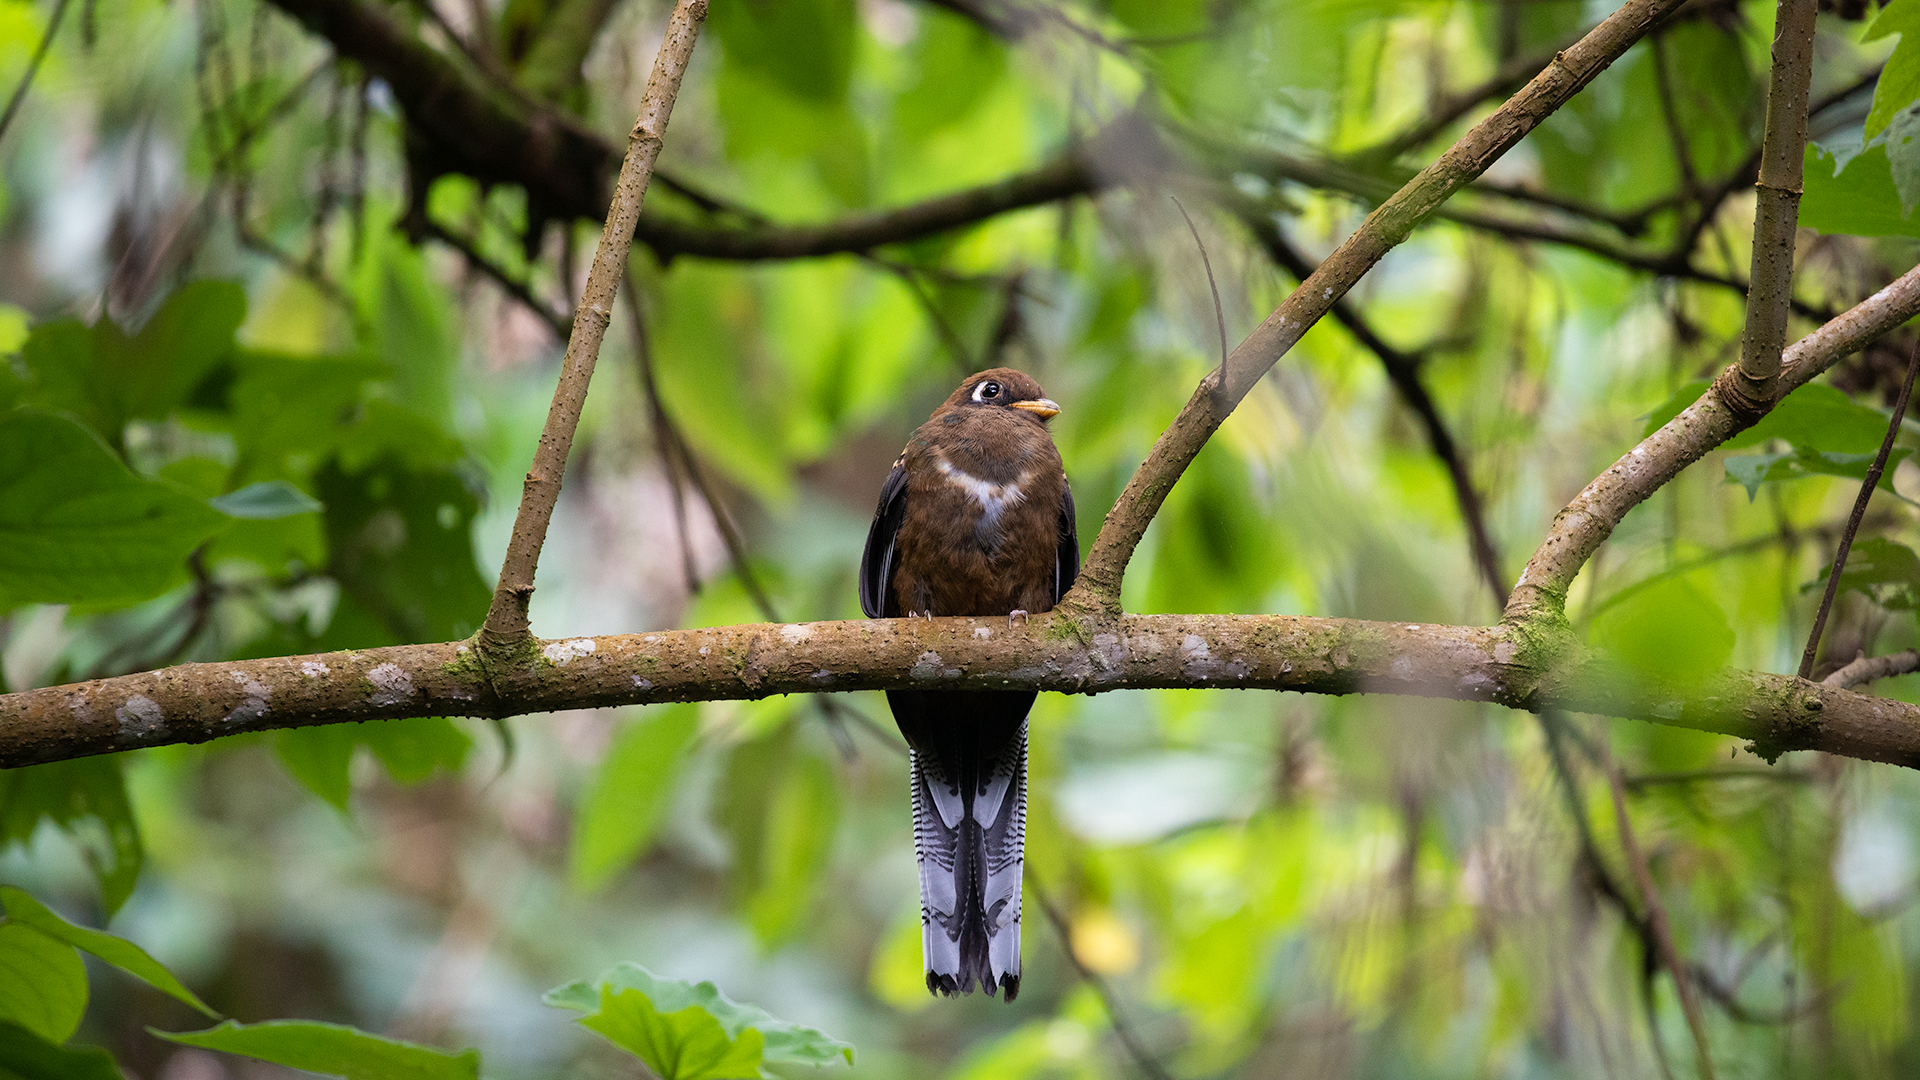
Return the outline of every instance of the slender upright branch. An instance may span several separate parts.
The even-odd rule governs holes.
[[[1505,617],[1510,621],[1541,615],[1562,618],[1567,592],[1581,567],[1627,513],[1683,470],[1772,408],[1778,397],[1761,404],[1759,413],[1737,412],[1721,395],[1736,365],[1731,365],[1698,400],[1611,465],[1562,509],[1527,565],[1508,600]],[[1920,313],[1920,267],[1914,269],[1785,350],[1776,389],[1781,397]]]
[[[1658,952],[1659,960],[1672,977],[1689,1030],[1693,1037],[1699,1074],[1702,1080],[1714,1080],[1715,1074],[1702,1014],[1690,975],[1690,965],[1684,963],[1673,938],[1669,919],[1652,877],[1646,856],[1638,843],[1626,805],[1622,775],[1602,740],[1599,744],[1602,764],[1606,773],[1622,848],[1645,907],[1647,925]]]
[[[1906,413],[1917,372],[1920,368],[1920,346],[1913,353],[1883,441],[1867,472],[1839,541],[1824,591],[1803,654],[1798,673],[1804,679],[1811,677],[1818,647],[1839,586],[1850,550],[1874,491],[1878,486]]]
[[[60,27],[69,4],[69,0],[58,0],[41,38],[29,60],[27,66],[0,116],[0,140],[4,137],[22,104],[43,62]]]
[[[651,173],[660,152],[668,119],[707,9],[707,0],[679,0],[671,17],[631,133],[613,199],[576,313],[554,398],[529,473],[494,597],[479,639],[484,651],[501,655],[530,640],[528,610],[538,558],[559,492],[570,448],[602,340],[607,329]]]
[[[1775,400],[1789,313],[1807,123],[1816,10],[1815,0],[1779,0],[1759,176],[1748,303],[1740,360],[1722,395],[1739,411],[1752,412]]]
[[[1207,376],[1139,468],[1106,518],[1076,585],[1061,605],[1071,615],[1108,617],[1117,612],[1120,586],[1127,562],[1172,485],[1246,393],[1355,282],[1455,192],[1483,173],[1489,166],[1680,5],[1681,0],[1631,0],[1564,52],[1518,93],[1384,203],[1237,348],[1220,371]]]

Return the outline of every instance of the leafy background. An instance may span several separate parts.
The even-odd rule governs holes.
[[[1139,1070],[1115,1025],[1175,1076],[1638,1076],[1694,1069],[1673,985],[1646,958],[1614,816],[1598,761],[1620,761],[1636,833],[1704,996],[1721,1075],[1905,1076],[1920,1066],[1908,975],[1920,971],[1920,785],[1909,772],[1799,753],[1767,768],[1728,738],[1582,717],[1553,745],[1532,718],[1491,707],[1407,699],[1163,691],[1041,700],[1033,715],[1024,993],[1018,1002],[930,1000],[922,986],[903,755],[879,695],[568,713],[489,724],[445,717],[304,730],[0,772],[0,879],[10,884],[0,954],[0,1044],[65,1053],[43,1075],[103,1068],[174,1080],[265,1074],[222,1049],[343,1075],[630,1076],[629,1051],[669,1036],[707,1047],[713,1076],[845,1070],[871,1076],[1107,1076]],[[1132,468],[1218,354],[1207,279],[1172,193],[1194,210],[1234,336],[1291,289],[1258,230],[1323,256],[1366,209],[1354,193],[1263,172],[1261,154],[1325,155],[1389,182],[1422,158],[1368,153],[1507,59],[1551,49],[1605,12],[1586,4],[1274,0],[1011,4],[716,0],[662,163],[711,199],[656,185],[649,211],[692,222],[821,221],[1006,177],[1123,115],[1232,142],[1243,164],[1194,137],[1177,160],[1215,186],[1152,178],[859,257],[747,264],[635,254],[646,348],[624,308],[602,359],[532,606],[545,637],[856,614],[853,574],[877,486],[906,434],[965,372],[1001,360],[1031,370],[1066,411],[1053,423],[1089,539]],[[556,372],[559,343],[445,236],[564,311],[598,228],[547,226],[518,188],[411,174],[394,96],[271,6],[102,0],[71,9],[0,0],[0,85],[13,86],[57,9],[66,21],[0,151],[0,675],[12,690],[173,663],[459,638],[476,629]],[[1637,48],[1501,163],[1496,177],[1576,206],[1584,247],[1442,221],[1393,252],[1352,297],[1388,343],[1411,354],[1467,458],[1509,576],[1560,504],[1738,352],[1740,295],[1699,275],[1744,276],[1752,200],[1735,186],[1697,223],[1685,200],[1738,171],[1759,136],[1772,6],[1716,1]],[[1131,567],[1125,601],[1135,611],[1261,611],[1441,622],[1492,620],[1446,473],[1372,352],[1332,323],[1316,328],[1250,396],[1177,486]],[[1589,639],[1666,678],[1724,664],[1793,670],[1824,565],[1914,340],[1909,334],[1848,364],[1632,513],[1577,584],[1569,612]],[[1915,261],[1919,56],[1900,0],[1886,10],[1822,15],[1798,296],[1809,311],[1845,307]],[[1916,644],[1918,473],[1891,468],[1849,572],[1824,665]],[[556,99],[616,141],[629,123],[666,8],[630,0]],[[140,945],[154,970],[51,932],[33,900]],[[512,0],[479,6],[508,57],[553,9]],[[388,15],[444,46],[423,5]],[[435,16],[467,34],[475,8],[445,4]],[[1920,701],[1913,676],[1876,691]]]

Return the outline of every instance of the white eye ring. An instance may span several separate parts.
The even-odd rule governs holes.
[[[977,385],[970,399],[977,403],[983,403],[989,398],[999,397],[1002,389],[1001,384],[994,380],[985,380]]]

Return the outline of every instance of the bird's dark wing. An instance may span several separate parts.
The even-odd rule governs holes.
[[[897,560],[896,541],[904,519],[906,506],[907,475],[904,455],[895,463],[882,488],[877,509],[862,556],[859,574],[859,591],[862,610],[868,618],[898,617],[902,612],[892,609],[891,583]]]
[[[1056,573],[1053,599],[1056,604],[1072,586],[1077,577],[1080,564],[1075,509],[1070,487],[1063,484],[1063,497],[1059,528],[1059,538],[1056,556]]]

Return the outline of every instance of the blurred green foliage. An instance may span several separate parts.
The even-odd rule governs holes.
[[[1795,753],[1768,769],[1729,739],[1644,722],[1572,718],[1559,764],[1532,718],[1483,705],[1392,698],[1163,691],[1042,700],[1034,710],[1021,999],[934,1001],[924,991],[903,751],[881,700],[716,702],[478,722],[440,717],[299,729],[0,772],[0,1076],[250,1077],[269,1063],[338,1075],[540,1077],[777,1075],[1099,1077],[1136,1074],[1135,1047],[1175,1077],[1688,1075],[1693,1057],[1671,978],[1652,961],[1605,774],[1617,762],[1638,842],[1701,995],[1721,1076],[1900,1077],[1920,1070],[1910,979],[1920,968],[1920,782],[1901,769]],[[582,423],[533,603],[534,629],[549,638],[756,620],[855,616],[853,574],[876,490],[906,435],[968,370],[1000,362],[1031,370],[1065,411],[1053,422],[1088,542],[1128,476],[1218,356],[1209,283],[1171,192],[1195,215],[1232,335],[1246,332],[1292,288],[1238,215],[1266,215],[1310,262],[1352,230],[1368,203],[1207,149],[1234,145],[1399,183],[1492,105],[1490,96],[1417,146],[1379,153],[1444,98],[1571,40],[1603,12],[1570,2],[1479,4],[1367,0],[727,0],[713,4],[647,209],[699,229],[839,221],[1017,176],[1125,116],[1158,134],[1091,164],[1117,185],[850,256],[739,263],[638,251]],[[599,228],[558,222],[524,189],[433,169],[400,93],[269,4],[102,0],[73,6],[0,149],[0,667],[9,690],[195,662],[466,638],[477,628],[552,387],[561,345],[497,280],[565,312]],[[1456,442],[1508,580],[1567,498],[1697,396],[1739,348],[1741,295],[1700,276],[1744,279],[1752,202],[1744,176],[1763,118],[1772,4],[1694,4],[1535,131],[1463,204],[1497,223],[1434,222],[1386,258],[1348,299],[1378,337],[1409,356]],[[1477,624],[1497,615],[1470,555],[1449,470],[1367,345],[1327,322],[1257,386],[1173,490],[1127,573],[1130,610],[1268,612]],[[1573,588],[1569,618],[1635,678],[1686,683],[1726,666],[1792,671],[1838,535],[1914,343],[1907,331],[1806,388],[1628,516]],[[1797,295],[1806,311],[1849,306],[1920,258],[1912,0],[1895,0],[1870,25],[1822,16]],[[1821,666],[1920,645],[1912,436],[1904,433],[1844,575]],[[566,0],[404,7],[364,0],[486,81],[518,71]],[[565,103],[575,123],[621,145],[667,4],[614,3]],[[0,89],[19,79],[55,7],[0,0]],[[88,974],[76,948],[136,977]],[[1920,701],[1912,675],[1870,689]]]

